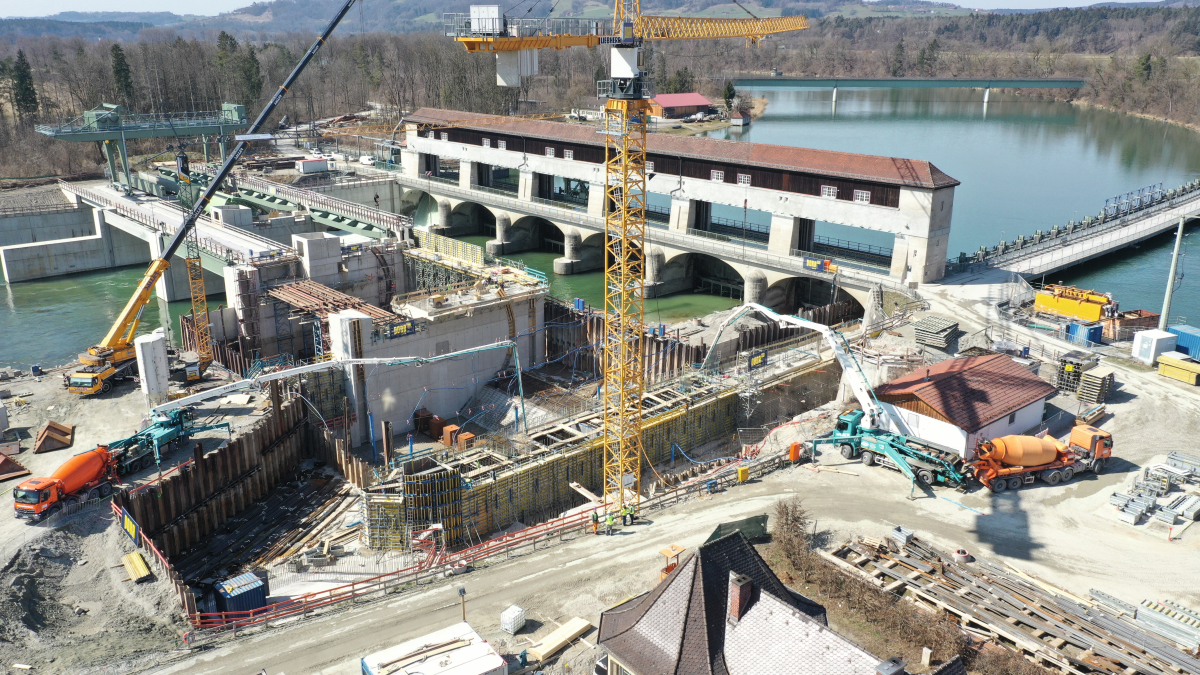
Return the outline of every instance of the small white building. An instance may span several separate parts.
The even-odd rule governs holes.
[[[418,672],[424,675],[506,675],[508,671],[507,663],[494,647],[477,634],[465,621],[361,658],[362,675],[380,675]]]
[[[740,111],[735,111],[730,116],[730,122],[732,126],[748,126],[750,123],[750,115]]]
[[[1040,378],[1026,366],[1003,353],[981,356],[952,358],[927,368],[921,368],[876,388],[876,396],[892,420],[891,430],[951,449],[968,460],[974,459],[974,449],[979,441],[1027,431],[1041,424],[1046,399],[1056,394],[1056,388]]]

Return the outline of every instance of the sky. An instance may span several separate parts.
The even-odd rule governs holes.
[[[207,0],[203,2],[187,3],[183,6],[164,5],[160,0],[43,0],[39,2],[20,2],[16,0],[0,0],[0,16],[15,17],[46,16],[65,11],[95,12],[100,11],[174,11],[181,14],[214,15],[250,5],[255,0]],[[959,4],[964,7],[988,9],[1004,8],[1009,9],[1023,9],[1057,7],[1077,7],[1090,5],[1102,0],[959,0]]]

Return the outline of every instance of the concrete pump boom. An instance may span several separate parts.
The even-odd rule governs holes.
[[[836,359],[844,372],[856,373],[857,377],[852,375],[847,379],[864,413],[863,427],[869,429],[881,428],[889,417],[875,397],[871,385],[856,360],[849,351],[849,346],[844,337],[826,325],[817,323],[789,315],[782,315],[764,306],[754,303],[746,303],[720,325],[713,341],[714,348],[710,349],[701,368],[707,372],[717,351],[715,347],[719,342],[721,334],[726,328],[751,312],[756,312],[779,323],[810,329],[819,332],[825,339],[833,351]]]

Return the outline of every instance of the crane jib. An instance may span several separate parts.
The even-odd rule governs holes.
[[[203,194],[193,207],[163,253],[162,258],[168,260],[175,253],[229,173],[245,152],[247,145],[245,141],[240,141],[233,151],[227,158]],[[330,22],[286,79],[270,102],[261,110],[258,116],[245,133],[254,134],[259,130],[295,81],[357,0],[348,0]]]

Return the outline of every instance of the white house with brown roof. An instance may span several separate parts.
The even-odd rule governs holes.
[[[1056,388],[1040,378],[1025,365],[1004,354],[950,358],[932,366],[921,368],[875,388],[875,394],[892,421],[891,430],[952,449],[968,460],[973,459],[977,441],[1026,432],[1041,423],[1046,400],[1056,393]]]

